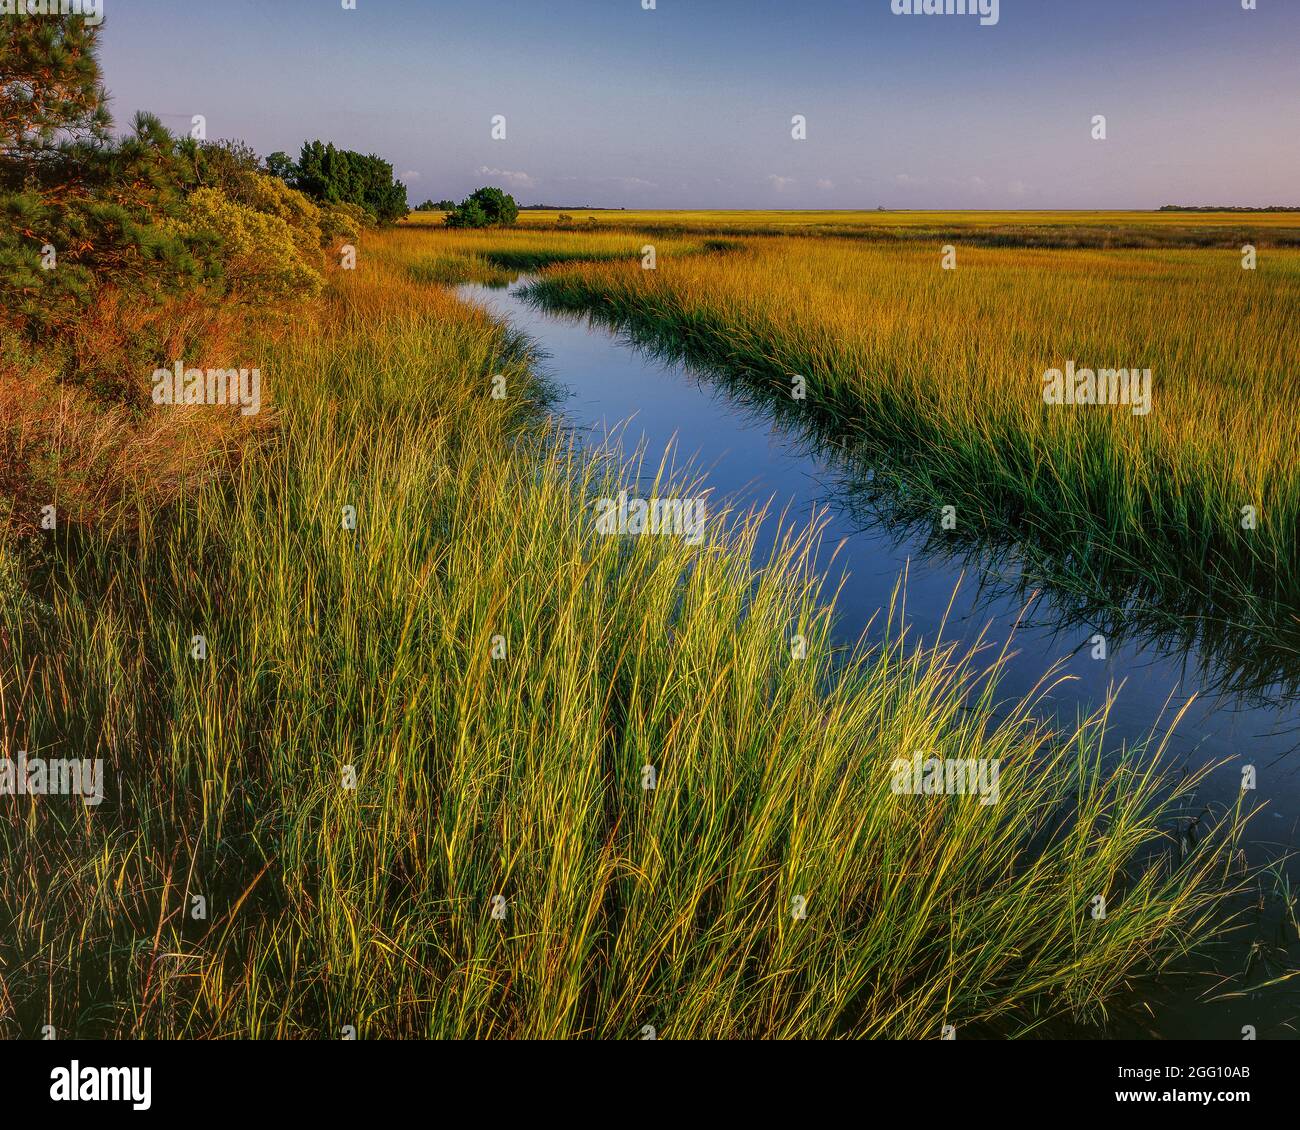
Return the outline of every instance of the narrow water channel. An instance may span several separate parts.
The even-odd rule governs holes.
[[[1194,700],[1169,740],[1172,769],[1236,759],[1211,773],[1201,794],[1206,805],[1229,807],[1240,792],[1242,763],[1257,766],[1259,800],[1268,806],[1254,819],[1249,848],[1251,863],[1270,862],[1296,849],[1300,836],[1300,701],[1286,690],[1288,680],[1242,692],[1238,660],[1160,645],[1137,635],[1108,640],[1105,659],[1093,659],[1097,628],[1047,593],[1028,603],[1014,555],[992,552],[963,562],[936,551],[924,535],[891,522],[863,502],[864,477],[846,469],[844,460],[794,431],[753,398],[739,395],[733,384],[637,347],[629,337],[584,318],[546,312],[524,298],[525,277],[505,288],[464,284],[456,292],[527,334],[543,353],[542,372],[569,394],[557,409],[595,443],[613,442],[627,454],[644,444],[649,468],[672,443],[678,464],[704,471],[714,496],[772,505],[761,554],[771,545],[780,512],[804,521],[823,510],[827,519],[822,554],[832,585],[845,578],[837,604],[840,638],[851,643],[873,617],[879,627],[901,575],[906,574],[906,620],[914,640],[952,639],[972,644],[981,634],[999,645],[1014,633],[1014,653],[1000,690],[1005,698],[1029,693],[1054,664],[1066,677],[1044,704],[1067,724],[1102,704],[1110,691],[1119,691],[1109,724],[1112,741],[1139,741],[1164,730],[1186,702]],[[1240,1039],[1243,1026],[1252,1025],[1260,1038],[1294,1039],[1300,1027],[1300,980],[1223,1000],[1206,1000],[1217,979],[1208,975],[1156,995],[1148,1019],[1119,1021],[1112,1035]],[[1261,946],[1296,941],[1272,904],[1247,924],[1218,960],[1223,972],[1252,971],[1232,988],[1243,991],[1283,972],[1260,957]],[[1292,943],[1288,956],[1294,968],[1300,948]]]

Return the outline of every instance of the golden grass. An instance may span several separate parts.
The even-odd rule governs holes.
[[[1240,248],[1246,244],[1268,247],[1300,247],[1300,212],[1283,213],[1083,211],[870,211],[770,210],[656,211],[609,209],[566,212],[574,226],[597,233],[637,232],[668,236],[810,235],[889,243],[913,239],[960,240],[983,246],[1071,248],[1075,247]],[[554,210],[522,210],[515,231],[555,230],[561,213]],[[441,224],[442,213],[414,213],[403,225],[427,230]]]
[[[34,534],[48,518],[45,507],[55,506],[58,523],[77,526],[134,527],[142,511],[161,507],[175,500],[186,486],[196,487],[212,476],[227,473],[242,456],[243,448],[272,426],[274,406],[266,402],[256,417],[192,406],[165,413],[149,410],[152,373],[157,364],[183,360],[190,366],[237,366],[248,357],[251,315],[247,309],[220,303],[202,291],[139,305],[106,287],[55,347],[40,349],[8,333],[0,353],[0,534]],[[256,333],[266,342],[283,330],[282,313],[266,306],[260,312]]]
[[[1084,210],[1062,211],[878,210],[747,210],[530,209],[519,212],[519,226],[553,228],[562,213],[582,224],[593,218],[600,224],[642,226],[672,223],[708,231],[720,225],[730,227],[806,227],[909,226],[926,228],[954,224],[969,227],[1019,225],[1155,226],[1160,227],[1253,225],[1268,229],[1300,227],[1300,212],[1185,212]],[[404,226],[424,227],[441,225],[444,212],[416,212],[403,221]]]

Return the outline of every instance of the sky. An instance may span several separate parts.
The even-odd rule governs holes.
[[[522,203],[639,208],[1141,209],[1167,204],[1300,205],[1300,0],[1258,0],[1254,11],[1237,0],[999,0],[996,24],[982,25],[978,15],[895,15],[890,0],[105,0],[101,58],[119,128],[139,109],[153,110],[178,134],[202,113],[209,138],[241,138],[264,155],[318,138],[389,159],[413,200],[460,198],[484,183],[506,188]],[[1106,116],[1106,140],[1093,140],[1095,115]],[[792,137],[795,114],[806,121],[806,139]],[[504,117],[504,138],[492,137],[495,117]]]

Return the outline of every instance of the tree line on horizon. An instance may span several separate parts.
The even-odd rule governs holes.
[[[1240,213],[1280,213],[1300,211],[1300,206],[1285,206],[1277,205],[1260,207],[1238,206],[1196,206],[1169,204],[1160,207],[1159,212],[1201,212],[1206,213],[1217,212]]]

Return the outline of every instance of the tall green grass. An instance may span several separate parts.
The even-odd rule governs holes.
[[[70,798],[0,798],[0,1032],[35,1036],[45,1023],[67,1036],[337,1037],[350,1024],[363,1037],[636,1037],[649,1025],[662,1037],[937,1037],[946,1023],[965,1035],[1024,1035],[1059,1019],[1098,1023],[1148,975],[1178,968],[1222,927],[1237,813],[1189,850],[1175,828],[1198,778],[1162,785],[1159,747],[1104,753],[1105,711],[1060,734],[1035,721],[1035,700],[1001,702],[996,688],[1003,652],[981,659],[891,636],[883,646],[838,654],[830,644],[830,610],[807,554],[811,535],[791,532],[765,562],[752,563],[756,517],[717,522],[704,544],[597,536],[591,504],[637,474],[585,455],[539,423],[527,345],[441,291],[412,284],[393,245],[378,247],[321,318],[268,349],[264,370],[279,415],[276,435],[235,470],[130,532],[107,528],[50,544],[37,561],[4,551],[0,632],[0,723],[8,752],[105,758],[110,796],[97,810]],[[1001,761],[1001,801],[893,795],[890,764],[919,750]],[[645,493],[694,496],[700,485],[654,475]],[[490,398],[492,373],[506,376],[506,400]],[[192,635],[206,636],[208,659],[191,659]],[[793,635],[807,639],[806,658],[792,658]]]

